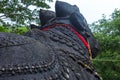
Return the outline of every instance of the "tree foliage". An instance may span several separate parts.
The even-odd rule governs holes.
[[[9,26],[9,30],[8,27],[0,26],[0,32],[15,33],[18,34],[22,34],[28,31],[28,29],[24,26],[17,27]],[[11,27],[12,27],[12,28],[11,29]]]
[[[37,11],[38,13],[38,9],[43,8],[50,8],[50,6],[46,3],[48,2],[52,2],[52,0],[0,0],[0,24],[5,26],[8,25],[16,25],[20,26],[21,25],[25,25],[35,21],[38,16]],[[34,7],[33,10],[29,8]]]
[[[111,18],[107,19],[106,19],[104,15],[103,18],[92,24],[93,27],[94,25],[94,32],[97,38],[98,40],[99,38],[100,43],[102,47],[101,46],[103,52],[104,51],[108,51],[109,50],[113,52],[119,52],[120,46],[119,47],[120,43],[120,10],[114,9],[116,10],[112,13]]]
[[[94,61],[94,63],[98,69],[98,70],[100,73],[104,80],[120,80],[120,54],[119,56],[120,52],[120,11],[119,9],[115,9],[113,13],[112,13],[110,18],[108,19],[107,20],[105,15],[103,15],[102,19],[100,19],[92,24],[91,26],[93,29],[93,31],[100,44],[101,48],[101,53]]]

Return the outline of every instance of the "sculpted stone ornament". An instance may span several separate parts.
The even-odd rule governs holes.
[[[0,32],[0,80],[100,80],[100,76],[97,74],[96,70],[92,64],[91,58],[96,56],[99,50],[99,46],[92,33],[88,26],[86,21],[82,14],[79,12],[79,8],[78,7],[74,5],[74,6],[64,2],[57,1],[55,7],[56,12],[54,12],[46,10],[40,10],[40,18],[42,26],[38,27],[32,24],[33,28],[32,29],[23,35],[19,35],[10,33],[6,33]]]

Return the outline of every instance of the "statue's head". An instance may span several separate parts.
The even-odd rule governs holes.
[[[77,32],[79,32],[86,40],[87,41],[89,42],[91,49],[93,57],[95,57],[99,51],[100,48],[98,43],[94,37],[89,27],[88,26],[87,22],[83,15],[80,13],[79,8],[75,5],[71,5],[67,3],[59,1],[57,1],[55,7],[56,13],[56,17],[69,17],[69,19],[71,24]]]
[[[80,33],[86,40],[87,41],[89,42],[93,56],[94,57],[96,56],[99,51],[100,48],[98,43],[94,37],[94,36],[91,31],[88,25],[86,20],[82,14],[80,13],[79,8],[75,5],[71,5],[65,2],[57,1],[56,0],[55,8],[55,12],[48,10],[42,10],[41,8],[40,13],[39,17],[40,15],[41,25],[44,26],[49,21],[53,18],[62,18],[60,19],[68,18],[69,21],[67,22],[71,22],[70,23],[78,33]],[[58,21],[59,23],[59,20]]]

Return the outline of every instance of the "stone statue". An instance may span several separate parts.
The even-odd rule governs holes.
[[[50,11],[46,10],[40,10],[40,18],[42,26],[38,28],[34,27],[29,31],[23,35],[19,35],[10,33],[6,33],[0,32],[0,80],[100,80],[100,76],[97,74],[96,70],[92,64],[92,57],[95,57],[99,51],[99,45],[97,41],[95,39],[91,31],[88,26],[86,21],[82,14],[79,11],[78,7],[74,5],[71,5],[67,3],[59,1],[57,1],[55,7],[55,12]]]

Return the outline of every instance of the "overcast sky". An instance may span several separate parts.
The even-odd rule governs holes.
[[[58,0],[61,1],[68,2],[69,3],[74,5],[74,4],[78,6],[80,10],[80,11],[84,16],[87,20],[87,21],[89,24],[93,22],[99,20],[97,19],[101,19],[103,13],[104,14],[108,17],[110,16],[110,15],[114,10],[116,8],[120,9],[120,0]],[[49,3],[51,7],[51,9],[49,9],[54,11],[54,8],[55,2],[57,0],[53,0],[54,2],[54,3]]]

